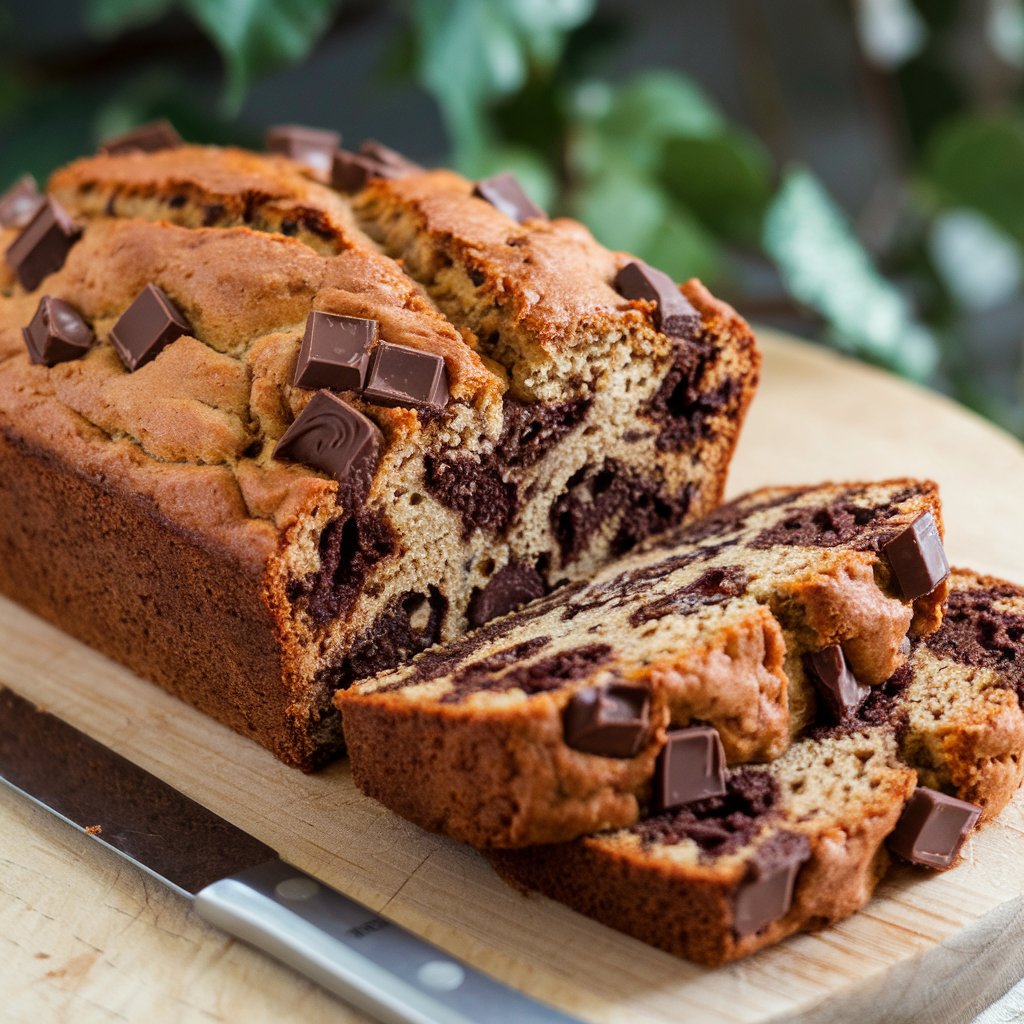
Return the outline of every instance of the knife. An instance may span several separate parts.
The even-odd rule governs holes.
[[[480,1024],[514,1021],[524,1024],[563,1024],[575,1020],[494,980],[283,861],[269,847],[154,776],[4,686],[0,688],[0,781],[132,862],[182,896],[191,899],[198,916],[293,967],[359,1009],[389,1024]]]

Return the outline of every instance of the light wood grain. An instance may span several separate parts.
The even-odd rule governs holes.
[[[500,884],[477,854],[406,824],[356,793],[344,763],[311,778],[289,770],[262,751],[9,603],[0,601],[0,678],[272,845],[299,866],[503,980],[591,1021],[763,1024],[770,1022],[964,1021],[1024,973],[1024,802],[1018,800],[989,831],[971,841],[964,867],[932,877],[905,868],[891,876],[867,911],[827,932],[795,939],[726,970],[710,971],[674,959],[538,897],[524,897]],[[0,794],[0,1018],[14,1020],[358,1021],[362,1019],[293,974],[201,924],[184,903],[97,845],[5,791]],[[755,485],[904,474],[933,476],[943,485],[950,555],[959,563],[1024,581],[1024,546],[1018,529],[1024,498],[1024,453],[1016,442],[939,398],[804,345],[767,337],[765,377],[733,469],[733,492]]]

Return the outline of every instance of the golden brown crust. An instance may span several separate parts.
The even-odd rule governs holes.
[[[225,148],[186,146],[173,150],[98,156],[78,161],[53,175],[49,189],[84,229],[62,269],[26,295],[5,267],[0,274],[0,426],[13,452],[31,451],[97,488],[97,501],[139,499],[152,507],[154,528],[191,539],[201,553],[237,566],[237,580],[264,634],[257,648],[274,650],[275,692],[252,697],[285,712],[305,738],[281,740],[290,727],[226,699],[219,716],[308,768],[318,747],[336,745],[336,723],[317,732],[326,690],[408,658],[431,643],[463,633],[474,596],[509,563],[541,567],[543,584],[580,577],[661,525],[706,512],[720,496],[727,461],[753,388],[757,357],[748,326],[709,300],[700,340],[669,340],[652,329],[648,310],[627,309],[605,282],[584,281],[579,303],[595,288],[612,295],[615,335],[603,307],[586,316],[594,337],[577,339],[572,360],[562,362],[523,326],[507,346],[508,366],[477,337],[474,316],[453,304],[442,310],[428,288],[370,238],[352,203],[286,159]],[[453,398],[440,416],[346,397],[384,432],[383,458],[363,509],[343,508],[335,481],[317,470],[272,459],[273,447],[311,396],[292,384],[299,341],[311,309],[376,319],[386,340],[444,356]],[[106,337],[140,289],[158,283],[188,319],[192,330],[134,373],[126,374]],[[99,340],[83,359],[49,368],[29,364],[20,333],[44,293],[66,300],[83,314]],[[162,675],[120,629],[110,628],[103,650],[162,680],[176,672],[176,690],[215,714],[220,700],[205,669],[167,645]],[[686,386],[714,403],[688,435],[691,412],[681,411],[682,440],[666,449],[659,441],[676,411],[652,408],[658,391],[670,388],[697,344],[713,355]],[[540,229],[536,253],[553,263],[536,271],[556,281],[559,265],[581,253],[613,275],[616,261],[577,224]],[[616,484],[603,521],[573,539],[556,538],[557,502],[573,487],[584,506],[591,480]],[[511,365],[539,355],[530,372],[545,380],[549,398],[528,390],[510,400]],[[464,183],[449,216],[465,220],[464,238],[470,245],[477,201]],[[116,590],[122,567],[113,550],[92,572]],[[175,599],[206,607],[208,582],[198,573],[190,597],[180,579]],[[508,302],[535,304],[524,281],[509,283]],[[74,574],[65,577],[66,603],[82,601]],[[21,599],[28,583],[10,580],[4,588]],[[568,295],[576,286],[566,278],[557,285]],[[56,603],[43,612],[60,620]],[[96,615],[116,614],[102,602]]]

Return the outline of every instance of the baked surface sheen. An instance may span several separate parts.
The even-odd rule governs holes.
[[[26,294],[4,263],[0,273],[0,590],[270,748],[287,762],[309,769],[337,752],[342,741],[333,690],[465,632],[470,606],[504,567],[527,568],[547,587],[585,577],[656,530],[705,514],[720,502],[727,466],[758,375],[759,356],[747,325],[694,280],[681,287],[701,317],[690,337],[670,339],[655,329],[652,304],[624,300],[611,285],[628,256],[603,249],[579,224],[564,220],[516,222],[472,194],[472,183],[444,170],[376,183],[349,197],[320,184],[287,159],[230,149],[188,148],[87,158],[55,173],[48,189],[84,230],[62,268]],[[305,466],[273,460],[271,451],[314,393],[292,385],[299,343],[312,309],[378,320],[382,339],[444,357],[452,398],[441,413],[387,407],[344,395],[383,431],[384,452],[369,493],[359,507],[344,507],[335,480]],[[108,340],[110,328],[146,285],[158,285],[187,318],[192,330],[129,375]],[[95,330],[98,341],[83,358],[48,368],[30,363],[21,335],[44,294],[69,302]]]

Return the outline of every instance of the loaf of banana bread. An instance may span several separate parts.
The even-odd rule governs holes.
[[[941,510],[935,484],[900,479],[883,483],[764,489],[748,494],[702,520],[646,542],[641,550],[601,570],[592,580],[573,583],[452,643],[424,653],[406,666],[338,692],[354,780],[364,792],[420,825],[481,847],[511,847],[566,840],[598,829],[634,823],[646,804],[666,729],[701,723],[715,727],[729,764],[775,759],[812,717],[821,693],[828,702],[848,675],[860,686],[883,683],[906,658],[908,635],[925,635],[939,626],[948,570],[941,544]],[[802,665],[805,655],[819,660],[813,685]],[[828,654],[839,671],[829,674]]]
[[[599,246],[581,225],[527,208],[505,181],[474,183],[446,171],[427,172],[379,147],[339,168],[337,190],[321,182],[325,173],[278,155],[181,145],[172,132],[123,140],[54,174],[44,197],[22,181],[0,221],[0,591],[306,769],[339,751],[341,732],[332,692],[593,570],[653,532],[710,512],[721,499],[726,469],[757,380],[759,358],[747,324],[694,280],[679,288],[654,269]],[[349,173],[376,159],[391,161],[388,173]]]
[[[940,629],[925,637],[914,637],[909,661],[838,724],[819,722],[772,765],[740,767],[729,772],[718,794],[650,816],[627,829],[587,837],[572,843],[521,850],[492,850],[488,855],[501,875],[518,886],[534,888],[612,926],[677,954],[712,965],[739,958],[797,931],[821,928],[856,911],[865,904],[890,861],[886,846],[901,859],[937,869],[955,864],[972,827],[997,815],[1019,786],[1024,762],[1024,591],[1010,584],[957,569],[950,578],[949,609]]]

